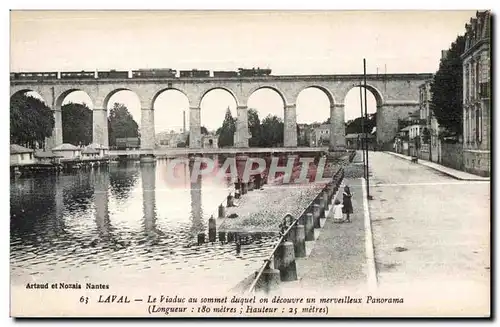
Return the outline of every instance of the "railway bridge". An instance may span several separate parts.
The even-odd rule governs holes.
[[[177,90],[185,94],[189,102],[189,131],[191,148],[201,148],[201,102],[205,94],[214,89],[223,89],[231,93],[237,103],[237,123],[235,137],[235,147],[242,148],[248,147],[249,132],[248,128],[247,101],[254,91],[265,88],[274,90],[282,97],[284,110],[284,147],[297,147],[296,116],[296,101],[300,92],[307,88],[316,88],[324,92],[329,99],[331,128],[330,133],[330,150],[343,150],[345,145],[344,100],[348,92],[354,87],[363,86],[363,74],[341,74],[337,75],[286,75],[215,77],[203,77],[97,78],[90,76],[84,76],[77,79],[45,79],[38,77],[23,79],[10,78],[10,96],[20,92],[34,91],[41,95],[47,105],[54,111],[55,125],[52,136],[47,142],[49,149],[62,143],[62,123],[61,106],[66,96],[77,90],[86,92],[93,101],[93,142],[108,147],[108,137],[107,114],[108,103],[112,95],[121,90],[129,90],[137,94],[141,104],[141,153],[154,153],[155,141],[154,118],[154,101],[163,91],[171,89]],[[377,107],[377,143],[383,145],[392,141],[397,132],[398,120],[419,109],[419,86],[433,76],[429,73],[409,73],[407,74],[372,74],[366,75],[368,90],[375,96]]]

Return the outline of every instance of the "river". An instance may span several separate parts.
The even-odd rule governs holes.
[[[241,253],[237,256],[234,244],[196,244],[197,234],[207,230],[208,218],[217,216],[217,207],[233,188],[231,179],[222,180],[206,176],[191,182],[189,175],[189,167],[181,165],[176,172],[177,179],[173,182],[167,171],[168,160],[159,160],[154,164],[143,164],[131,162],[78,171],[71,174],[49,175],[11,179],[11,209],[10,238],[11,284],[21,286],[29,282],[84,282],[115,284],[128,283],[147,284],[160,279],[166,284],[176,284],[176,289],[193,287],[193,280],[204,285],[229,289],[260,267],[276,236],[269,235],[244,246]]]

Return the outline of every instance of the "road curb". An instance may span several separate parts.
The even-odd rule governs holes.
[[[364,178],[360,178],[362,183],[363,199],[364,218],[365,240],[365,248],[367,264],[367,279],[368,287],[371,291],[378,287],[377,282],[377,277],[374,252],[373,237],[371,225],[371,221],[368,203],[367,195],[366,182]]]
[[[458,180],[465,181],[482,181],[486,182],[491,180],[488,179],[470,178],[461,178],[453,174],[437,168],[430,166],[424,164],[420,162],[417,163],[422,166],[423,166],[451,177]],[[383,151],[393,156],[407,161],[411,161],[411,158],[408,158],[405,156],[394,153],[390,151]]]

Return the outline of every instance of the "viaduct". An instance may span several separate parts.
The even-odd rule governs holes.
[[[163,91],[171,89],[177,90],[185,94],[189,102],[189,118],[190,148],[201,148],[200,111],[201,102],[205,94],[214,89],[224,89],[231,93],[237,103],[237,122],[235,140],[235,147],[243,148],[248,147],[249,134],[248,130],[247,101],[252,93],[262,88],[273,89],[281,96],[284,106],[284,147],[297,147],[296,118],[296,100],[302,90],[312,87],[323,91],[329,99],[331,128],[330,135],[330,150],[341,150],[345,148],[344,102],[347,94],[352,88],[363,85],[363,74],[344,74],[340,75],[305,75],[238,77],[169,78],[122,78],[50,79],[17,80],[10,79],[10,96],[20,92],[36,91],[54,112],[55,124],[52,137],[48,141],[47,145],[49,149],[62,143],[62,123],[61,106],[66,96],[74,91],[85,91],[93,101],[93,142],[108,147],[107,107],[111,96],[119,91],[130,90],[139,97],[141,105],[141,149],[143,153],[153,152],[155,146],[154,115],[154,101]],[[377,144],[388,145],[397,133],[398,120],[419,109],[419,86],[432,77],[430,73],[408,74],[367,74],[367,89],[375,96],[377,107]]]

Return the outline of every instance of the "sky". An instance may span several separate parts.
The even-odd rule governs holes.
[[[402,73],[435,72],[438,68],[441,50],[447,49],[459,34],[464,34],[466,24],[476,11],[255,11],[27,11],[11,11],[11,71],[130,70],[140,68],[158,68],[224,70],[235,70],[240,67],[269,67],[274,75],[331,74],[363,73],[362,61],[366,57],[368,73]],[[188,103],[182,94],[171,90],[160,95],[155,104],[155,128],[157,132],[182,129],[183,110],[189,125]],[[206,95],[202,102],[201,111],[202,125],[213,131],[221,125],[227,107],[236,118],[236,104],[230,94],[221,90],[214,90]],[[315,89],[306,89],[299,96],[297,103],[297,123],[325,122],[329,115],[329,104],[325,94]],[[273,90],[259,90],[252,95],[247,106],[257,109],[261,120],[270,113],[283,118],[283,102]],[[111,98],[110,107],[114,102],[125,103],[140,126],[140,107],[138,97],[130,91],[120,91]],[[345,100],[345,119],[349,120],[359,116],[360,108],[359,89],[351,89]],[[91,98],[81,92],[74,92],[67,97],[66,102],[85,102],[92,108]],[[375,98],[368,92],[368,112],[375,112]]]

